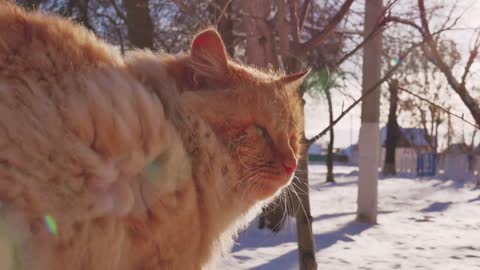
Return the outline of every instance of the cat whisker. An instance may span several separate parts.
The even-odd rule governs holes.
[[[298,193],[302,195],[307,195],[307,191],[302,188],[294,181],[291,182],[292,187],[294,187],[295,192],[297,192],[298,194],[297,190],[301,192],[301,193]],[[298,177],[294,176],[295,179],[299,180]]]
[[[256,191],[256,187],[259,183],[261,180],[259,182],[259,177],[255,177],[255,178],[250,179],[249,183],[244,190],[243,194],[245,199],[248,195],[248,194]]]
[[[304,214],[305,214],[305,217],[307,217],[307,220],[309,223],[310,226],[310,219],[302,202],[299,195],[298,196],[297,192],[294,192],[294,193],[297,197],[299,202],[299,206],[300,205],[302,209]]]

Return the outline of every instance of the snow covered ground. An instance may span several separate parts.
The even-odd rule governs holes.
[[[480,269],[480,189],[473,189],[473,183],[458,183],[453,181],[430,178],[390,178],[379,180],[379,210],[378,225],[372,226],[355,222],[357,187],[356,167],[335,166],[337,184],[324,184],[325,170],[324,165],[310,165],[311,202],[317,261],[321,270],[352,269],[410,269],[461,270]],[[296,236],[294,222],[290,223],[286,229],[275,235],[265,230],[258,230],[256,220],[239,237],[230,257],[224,259],[218,269],[232,270],[245,269],[268,270],[279,270],[298,269]]]

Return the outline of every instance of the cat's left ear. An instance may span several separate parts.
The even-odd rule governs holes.
[[[309,69],[304,70],[296,73],[284,76],[285,77],[280,78],[278,82],[283,85],[285,85],[289,88],[293,88],[298,89],[303,83],[308,76],[311,71],[310,67]]]
[[[228,56],[223,42],[220,36],[216,30],[210,28],[201,32],[194,37],[191,47],[191,56],[195,75],[207,78],[223,78],[228,72]]]

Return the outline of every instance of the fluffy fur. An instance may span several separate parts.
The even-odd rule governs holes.
[[[65,19],[38,13],[28,13],[12,5],[0,4],[0,226],[0,242],[0,252],[6,245],[14,259],[4,261],[20,269],[38,270],[83,269],[201,269],[226,247],[242,218],[259,202],[269,199],[290,181],[299,153],[299,134],[303,129],[298,96],[295,91],[306,76],[306,72],[288,76],[262,71],[235,63],[229,59],[217,33],[209,28],[193,39],[191,53],[183,56],[156,55],[150,52],[132,52],[124,59],[112,48],[79,26]]]

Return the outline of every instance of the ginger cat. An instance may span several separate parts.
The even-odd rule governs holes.
[[[247,215],[288,185],[296,168],[300,150],[299,140],[303,127],[297,90],[309,72],[287,75],[263,71],[231,61],[217,32],[209,28],[194,37],[190,54],[178,56],[160,55],[145,51],[136,51],[123,58],[114,49],[79,26],[65,19],[39,13],[28,13],[16,6],[0,4],[0,269],[55,270],[71,270],[206,269],[219,254],[229,248],[232,237]]]

